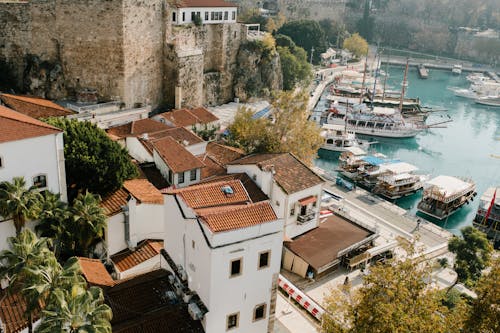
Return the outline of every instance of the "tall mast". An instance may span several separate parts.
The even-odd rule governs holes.
[[[402,86],[402,90],[400,98],[399,110],[402,111],[403,109],[403,104],[405,92],[405,90],[407,83],[407,77],[409,62],[409,58],[407,58],[406,66],[405,69],[403,82]]]
[[[387,59],[385,68],[385,72],[383,88],[382,102],[384,102],[385,99],[386,85],[388,73],[388,60],[390,59]]]
[[[377,60],[377,65],[375,70],[374,73],[374,83],[372,95],[371,104],[371,109],[373,109],[374,102],[376,90],[377,78],[378,77],[377,73],[378,72],[380,72],[379,69],[379,63]],[[375,59],[377,59],[377,57],[380,57],[380,53],[377,52]],[[381,73],[378,73],[379,74]]]
[[[360,101],[359,104],[362,104],[363,102],[364,93],[366,77],[367,68],[368,58],[368,54],[369,52],[367,51],[365,59],[364,70],[362,84],[360,97]]]

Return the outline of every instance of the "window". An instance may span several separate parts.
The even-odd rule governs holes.
[[[224,20],[228,20],[228,13],[226,10],[224,13]]]
[[[215,20],[215,12],[211,12],[211,19],[212,21]]]
[[[184,23],[185,19],[185,12],[183,12],[182,15],[182,20]]]
[[[239,311],[238,313],[234,313],[227,316],[227,324],[226,329],[229,330],[234,329],[232,328],[237,328],[239,324]]]
[[[236,12],[234,11],[232,11],[232,20],[235,20],[236,18]]]
[[[242,267],[242,258],[238,258],[240,259],[235,259],[230,262],[230,276],[231,278],[234,277],[241,275]]]
[[[47,187],[47,179],[46,175],[40,175],[33,177],[33,186],[37,188],[43,188]]]
[[[293,205],[292,208],[290,210],[290,216],[294,216],[295,214],[295,208]]]
[[[178,183],[180,184],[184,183],[185,179],[184,174],[184,172],[180,172],[182,173],[178,173]]]
[[[191,181],[195,181],[197,177],[197,171],[195,168],[194,170],[190,170],[190,179]]]
[[[192,248],[195,249],[195,242],[196,241],[192,240]]]
[[[1,156],[0,158],[0,168],[4,167],[3,166],[3,160]]]
[[[261,252],[259,255],[259,259],[258,268],[261,269],[268,267],[269,267],[270,253],[270,251],[264,251],[266,252]]]
[[[175,22],[176,20],[176,12],[173,12],[172,15],[172,21]]]
[[[253,321],[257,321],[265,318],[266,316],[266,303],[258,305],[254,308]]]
[[[169,168],[168,173],[168,182],[171,184],[173,184],[173,174],[171,170]]]
[[[195,19],[195,12],[191,12],[191,21],[194,21]]]
[[[205,21],[208,21],[209,19],[209,12],[205,12]]]

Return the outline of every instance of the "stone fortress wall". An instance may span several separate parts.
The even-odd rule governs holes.
[[[24,86],[26,92],[53,99],[63,98],[72,92],[85,88],[96,89],[101,98],[107,100],[121,100],[128,106],[139,104],[150,104],[154,107],[164,102],[173,104],[175,100],[175,87],[180,87],[183,106],[198,106],[204,104],[219,104],[233,99],[232,82],[238,49],[245,37],[241,24],[213,24],[197,27],[193,25],[172,26],[169,3],[165,0],[52,0],[8,1],[0,0],[0,61],[10,65],[18,87]],[[36,60],[33,66],[32,55]]]

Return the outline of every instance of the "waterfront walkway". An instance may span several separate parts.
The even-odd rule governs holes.
[[[496,71],[492,68],[484,65],[480,66],[476,64],[470,62],[457,60],[448,59],[444,59],[437,57],[434,59],[427,59],[409,58],[408,62],[410,66],[417,66],[420,64],[424,64],[426,68],[435,69],[451,70],[454,65],[462,65],[462,70],[470,72],[490,72],[494,73]],[[381,58],[381,63],[386,64],[393,65],[406,66],[406,57],[396,56],[384,56],[384,54]]]

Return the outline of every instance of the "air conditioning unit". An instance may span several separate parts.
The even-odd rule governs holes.
[[[195,320],[201,320],[203,316],[201,311],[196,303],[189,303],[188,308],[188,312],[194,321]]]
[[[176,292],[171,291],[167,291],[166,294],[167,299],[168,299],[170,304],[174,304],[177,303],[177,297],[175,293]]]
[[[191,291],[188,290],[182,294],[182,296],[184,303],[189,303],[189,302],[191,299],[193,295],[192,295]]]

